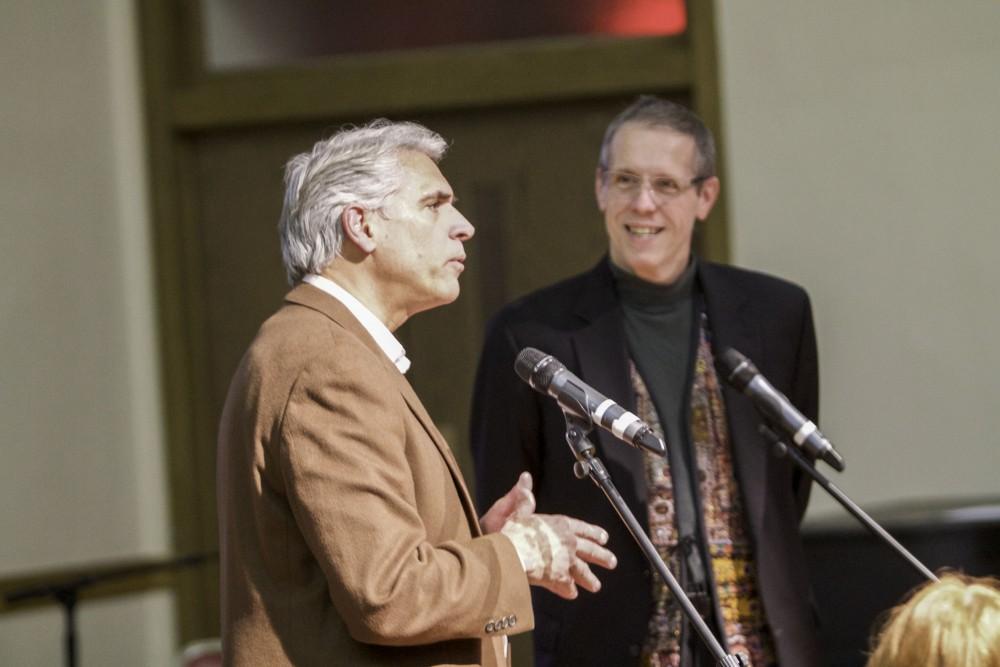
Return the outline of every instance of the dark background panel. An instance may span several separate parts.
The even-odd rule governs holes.
[[[808,526],[803,536],[821,623],[821,636],[826,664],[832,667],[864,667],[870,637],[878,630],[888,610],[902,602],[913,589],[926,581],[915,568],[850,518],[837,518]],[[1000,569],[1000,501],[992,499],[978,502],[960,501],[941,501],[873,510],[869,513],[895,538],[927,567],[939,575],[946,569],[977,576],[994,576]]]

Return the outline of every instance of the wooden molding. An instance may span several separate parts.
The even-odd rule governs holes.
[[[348,56],[318,60],[306,66],[208,74],[193,84],[179,87],[172,96],[171,123],[179,131],[199,131],[225,127],[371,115],[406,113],[629,94],[655,90],[683,89],[691,84],[692,65],[686,40],[675,37],[613,38],[599,37],[577,37],[429,49],[409,52]]]

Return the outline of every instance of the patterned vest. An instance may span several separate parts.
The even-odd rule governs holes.
[[[745,525],[739,486],[734,474],[726,417],[709,341],[706,316],[702,314],[691,396],[690,426],[702,519],[707,537],[707,551],[716,588],[714,593],[724,624],[724,646],[729,654],[745,653],[753,667],[768,667],[776,664],[773,642],[759,595],[752,549]],[[650,537],[667,566],[676,577],[682,566],[673,502],[673,488],[668,458],[646,453],[644,462],[648,492],[648,514]],[[680,607],[658,576],[653,578],[654,613],[651,619],[641,664],[650,667],[677,667],[681,665],[683,617]],[[634,364],[630,362],[630,376],[637,400],[637,413],[663,438],[663,432],[650,395]]]

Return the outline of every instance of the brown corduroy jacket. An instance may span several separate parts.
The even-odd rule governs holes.
[[[235,374],[224,408],[219,435],[218,466],[223,650],[226,665],[506,665],[503,635],[532,629],[534,623],[527,580],[511,542],[501,534],[482,536],[475,507],[452,453],[407,381],[344,305],[320,290],[304,283],[291,290],[283,307],[263,324]]]

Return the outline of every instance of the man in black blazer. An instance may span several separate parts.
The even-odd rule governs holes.
[[[620,565],[604,577],[602,591],[571,603],[535,590],[535,665],[715,665],[686,621],[680,620],[645,558],[602,493],[588,481],[573,477],[573,455],[565,441],[565,420],[555,401],[532,390],[513,373],[514,359],[523,347],[534,347],[554,356],[584,381],[653,424],[665,435],[669,454],[661,460],[621,443],[603,431],[590,434],[613,480],[633,512],[652,537],[727,652],[744,651],[759,665],[808,666],[820,664],[814,615],[798,528],[809,495],[809,480],[787,460],[771,456],[756,428],[760,421],[749,400],[719,381],[710,364],[712,356],[732,346],[753,360],[763,374],[813,421],[818,411],[817,354],[810,303],[804,289],[778,278],[697,259],[690,250],[694,224],[707,216],[719,194],[712,137],[700,120],[684,107],[645,95],[613,120],[605,135],[595,181],[597,203],[605,218],[610,253],[589,271],[508,304],[490,322],[476,380],[471,432],[480,506],[491,506],[526,469],[533,476],[538,512],[571,514],[608,529]]]

